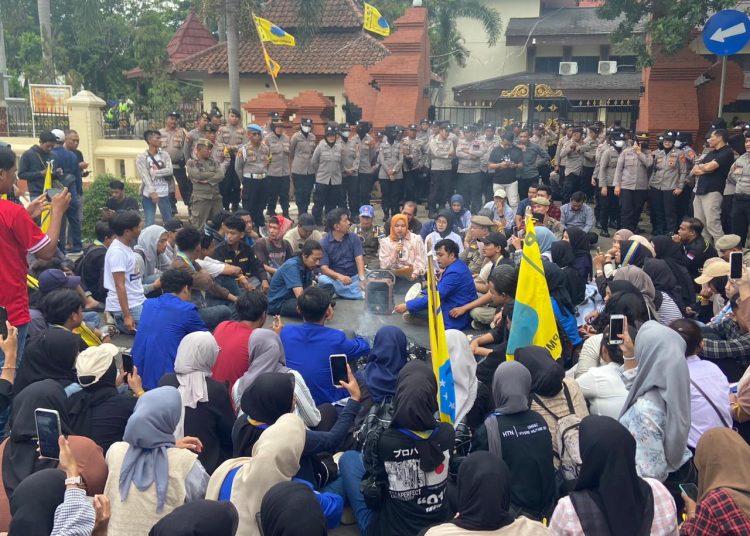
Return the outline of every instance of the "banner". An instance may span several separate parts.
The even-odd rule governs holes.
[[[270,58],[269,54],[264,47],[263,51],[268,73],[275,79],[280,71],[280,66],[277,62]]]
[[[438,385],[438,400],[440,421],[453,424],[456,412],[455,391],[453,376],[450,362],[439,293],[437,287],[433,256],[428,254],[427,281],[428,310],[430,345],[433,369]]]
[[[254,18],[261,41],[268,42],[278,45],[292,46],[296,46],[296,39],[285,31],[266,19],[254,16]]]

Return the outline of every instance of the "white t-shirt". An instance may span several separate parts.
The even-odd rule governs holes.
[[[213,278],[220,276],[223,272],[225,268],[225,263],[221,262],[209,257],[205,257],[202,259],[196,259],[197,264],[204,270]]]
[[[168,184],[164,177],[156,176],[155,177],[152,172],[152,180],[155,191],[159,197],[165,197],[169,195]],[[150,155],[147,159],[149,165],[153,172],[164,168],[164,163],[160,151],[155,155]],[[157,165],[153,164],[155,160],[159,164]]]
[[[129,308],[134,308],[144,303],[145,297],[142,282],[142,276],[136,262],[136,253],[116,238],[109,247],[105,256],[103,283],[108,292],[105,307],[106,311],[113,312],[122,312],[118,299],[114,279],[113,272],[123,272],[125,276],[125,286]]]

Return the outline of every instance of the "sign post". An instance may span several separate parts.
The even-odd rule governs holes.
[[[722,116],[727,64],[727,56],[735,54],[744,48],[750,40],[750,19],[745,13],[735,10],[723,10],[714,14],[705,24],[702,35],[704,44],[710,52],[722,57],[722,63],[718,112],[717,117]]]

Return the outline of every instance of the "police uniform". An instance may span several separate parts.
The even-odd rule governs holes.
[[[564,178],[561,173],[562,190],[562,203],[568,203],[572,194],[581,189],[581,180],[584,162],[583,147],[583,140],[574,140],[572,137],[563,143],[562,148],[559,153],[561,164],[561,168],[564,167]],[[582,129],[576,127],[573,132],[582,134]]]
[[[356,219],[359,210],[360,202],[359,167],[360,152],[359,139],[356,135],[352,137],[350,134],[351,127],[349,123],[343,123],[339,125],[340,136],[340,140],[342,147],[342,157],[344,169],[342,179],[342,206],[348,209],[352,219]]]
[[[743,249],[746,242],[750,220],[750,153],[745,152],[735,161],[730,169],[728,176],[728,181],[733,181],[735,186],[734,197],[731,214],[732,228],[732,233],[740,236],[740,243]],[[750,133],[746,131],[744,137],[750,137]]]
[[[619,199],[614,192],[614,177],[616,172],[618,159],[622,148],[615,147],[614,143],[620,140],[624,146],[625,141],[623,132],[612,133],[611,143],[601,151],[599,167],[595,173],[598,177],[599,197],[599,222],[602,229],[601,235],[605,237],[609,236],[608,228],[612,227],[620,229],[620,212]]]
[[[173,177],[167,181],[168,183],[173,213],[176,211],[175,179],[180,190],[181,197],[186,206],[190,206],[191,202],[191,184],[187,178],[184,166],[186,161],[183,158],[183,149],[187,136],[187,132],[181,127],[177,127],[171,130],[164,128],[159,130],[161,137],[161,147],[171,156],[173,167]],[[174,117],[178,120],[182,117],[178,112],[174,111],[166,115]]]
[[[235,170],[235,160],[237,151],[241,145],[245,142],[245,132],[243,127],[239,124],[235,126],[227,124],[220,127],[217,133],[217,142],[215,149],[218,147],[229,161],[226,170],[224,179],[220,185],[223,207],[227,210],[231,209],[235,211],[238,207],[241,199],[241,182]],[[233,113],[239,117],[241,117],[237,110],[230,110],[230,114]]]
[[[681,151],[673,146],[668,149],[663,148],[654,152],[654,171],[649,181],[649,204],[653,235],[672,234],[676,232],[679,225],[677,218],[677,197],[674,193],[675,190],[683,190],[685,186],[686,174],[686,167],[680,157]],[[674,131],[664,132],[663,141],[675,141]]]
[[[614,187],[620,189],[621,223],[623,227],[635,232],[648,195],[648,171],[654,160],[648,149],[643,148],[636,152],[636,146],[628,146],[623,149],[618,158],[618,162],[614,180]]]
[[[692,141],[692,134],[677,132],[676,136],[675,147],[681,150],[680,158],[684,165],[687,173],[686,182],[686,187],[678,197],[677,204],[677,217],[678,221],[682,221],[685,216],[692,215],[692,203],[693,191],[695,184],[695,178],[691,173],[692,169],[698,158],[696,151],[691,147]]]
[[[356,143],[359,151],[358,184],[359,188],[359,192],[356,212],[352,211],[353,216],[359,213],[359,206],[370,204],[370,197],[374,183],[373,178],[373,164],[377,156],[376,143],[372,136],[369,134],[371,127],[370,123],[362,121],[357,121],[357,133],[352,140]]]
[[[388,220],[393,215],[399,212],[404,193],[404,177],[403,173],[404,157],[400,143],[396,138],[396,127],[389,125],[386,129],[386,139],[381,143],[377,162],[379,166],[378,178],[382,195],[382,206],[384,214],[384,220]]]
[[[263,141],[268,147],[271,155],[271,159],[268,170],[267,185],[268,195],[267,215],[270,217],[276,215],[277,200],[281,207],[283,216],[289,219],[289,204],[290,172],[289,157],[291,148],[290,139],[283,131],[279,137],[275,133],[275,128],[283,126],[280,120],[273,120],[271,133],[265,136]]]
[[[401,141],[401,149],[403,157],[404,185],[404,195],[406,200],[417,200],[419,188],[419,177],[421,172],[423,157],[423,142],[416,137],[417,127],[416,123],[409,126],[410,135],[405,136]]]
[[[452,182],[452,161],[455,154],[455,146],[449,134],[446,139],[442,139],[439,135],[433,138],[429,144],[430,166],[430,187],[428,203],[429,213],[429,217],[433,217],[438,209],[443,207],[448,200],[451,194]],[[447,123],[443,123],[440,128],[441,130],[450,128]]]
[[[199,128],[195,128],[189,131],[183,147],[182,161],[186,162],[194,157],[192,153],[193,147],[198,139],[205,138],[205,126],[203,129]],[[208,120],[208,113],[204,112],[200,114],[199,119],[203,119]]]
[[[581,141],[581,148],[584,159],[581,175],[581,190],[586,193],[588,201],[592,201],[595,197],[595,188],[592,184],[592,179],[596,162],[596,155],[600,141],[598,135],[600,129],[596,126],[590,126],[588,135]],[[590,134],[594,134],[593,138]]]
[[[482,199],[484,187],[484,174],[481,169],[481,159],[484,155],[485,149],[481,141],[475,138],[471,140],[464,138],[459,141],[456,150],[456,155],[458,159],[457,175],[458,177],[458,191],[464,198],[465,205],[469,208],[471,213],[476,214],[483,206]],[[466,126],[464,131],[476,134],[476,127],[472,126]]]
[[[270,157],[270,152],[267,145],[263,143],[258,139],[258,145],[254,145],[251,140],[239,148],[235,161],[235,170],[242,179],[242,207],[249,211],[255,225],[260,226],[264,225],[263,213],[266,203],[267,174]],[[260,126],[252,124],[248,126],[247,130],[261,132]]]
[[[295,193],[295,201],[297,205],[299,214],[308,213],[309,206],[315,180],[315,175],[311,163],[312,156],[317,144],[316,136],[312,132],[312,120],[308,118],[302,118],[299,131],[292,135],[290,142],[290,157],[292,161],[291,170]],[[308,130],[306,133],[303,129]]]
[[[383,227],[378,225],[373,225],[371,229],[367,230],[362,229],[361,224],[356,224],[351,227],[351,232],[353,232],[359,237],[362,242],[364,253],[364,259],[366,267],[371,270],[380,268],[378,252],[379,252],[379,240],[385,236]]]
[[[323,226],[323,214],[342,205],[342,182],[344,166],[341,142],[336,139],[333,144],[329,144],[325,137],[316,147],[311,160],[311,165],[315,175],[314,205],[312,213],[317,225]],[[330,124],[326,127],[325,136],[329,137],[337,135],[337,126]]]
[[[191,225],[198,229],[202,229],[206,223],[222,210],[222,201],[219,186],[224,177],[225,166],[219,164],[210,156],[204,159],[199,157],[188,161],[186,168],[188,178],[193,183],[193,203],[190,218]],[[195,147],[205,146],[212,150],[216,147],[207,139],[199,139]]]
[[[488,172],[489,157],[493,149],[500,145],[500,139],[496,132],[496,126],[492,123],[488,123],[485,127],[485,134],[479,138],[483,149],[484,153],[480,159],[480,171],[484,174],[483,185],[484,204],[494,199],[494,192],[492,182],[492,174]],[[489,138],[486,134],[486,130],[491,130],[492,134]]]
[[[429,144],[431,137],[429,127],[429,120],[423,119],[420,124],[420,129],[417,134],[416,138],[419,144],[421,157],[420,160],[420,169],[417,178],[417,183],[415,197],[414,201],[422,202],[426,201],[428,195],[429,185]],[[427,124],[428,130],[421,130],[421,126]]]

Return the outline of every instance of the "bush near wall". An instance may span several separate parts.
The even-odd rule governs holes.
[[[97,174],[94,179],[89,183],[84,195],[84,199],[82,232],[84,240],[92,242],[95,238],[95,223],[100,220],[101,208],[106,206],[106,202],[110,197],[110,192],[109,183],[113,180],[122,180],[125,184],[125,192],[127,196],[138,199],[138,190],[135,184],[131,181],[116,176],[111,174]]]

